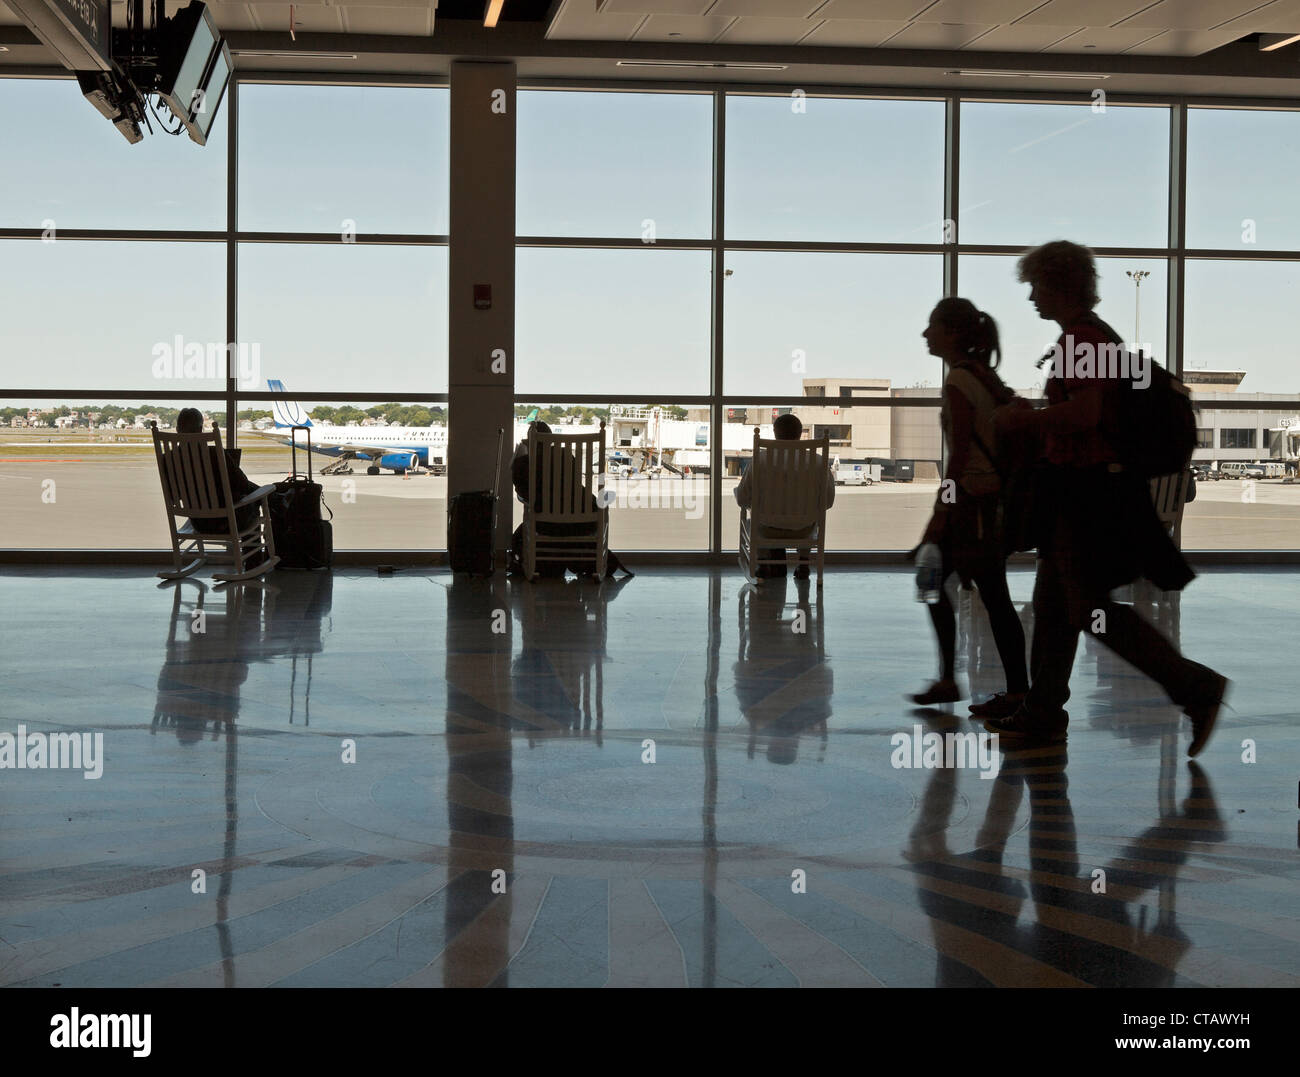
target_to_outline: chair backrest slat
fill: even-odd
[[[604,445],[605,427],[602,423],[598,432],[582,435],[529,432],[529,493],[536,520],[548,522],[579,522],[595,520],[606,510],[597,500],[604,467]]]
[[[213,431],[191,434],[165,433],[153,428],[153,437],[161,484],[168,512],[173,516],[205,517],[210,518],[233,514],[228,472],[219,434],[214,425]]]
[[[751,513],[756,520],[776,527],[801,527],[817,522],[824,511],[829,460],[829,437],[802,441],[762,440],[756,428],[751,465]]]
[[[1193,481],[1187,471],[1173,474],[1155,477],[1150,480],[1150,492],[1158,516],[1162,523],[1171,528],[1177,525],[1185,503],[1188,483]]]

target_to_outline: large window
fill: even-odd
[[[807,383],[829,378],[844,382],[885,380],[897,388],[926,384],[938,388],[943,378],[940,360],[928,354],[922,335],[932,306],[942,296],[942,259],[939,255],[760,251],[727,251],[724,313],[726,392],[802,397]]]
[[[132,147],[85,102],[74,80],[0,80],[0,120],[7,150],[25,162],[0,185],[0,290],[2,384],[14,393],[1,436],[13,454],[14,490],[6,489],[6,546],[162,547],[168,543],[152,451],[143,417],[156,414],[165,426],[187,401],[172,394],[202,392],[197,405],[225,426],[226,442],[239,440],[248,474],[271,482],[289,470],[288,449],[274,442],[270,402],[255,398],[276,378],[292,393],[384,393],[397,402],[417,393],[434,404],[361,404],[352,416],[346,395],[301,404],[296,414],[355,433],[355,442],[389,458],[378,476],[365,474],[374,461],[359,456],[355,479],[338,470],[325,483],[335,498],[337,548],[423,548],[445,546],[445,472],[447,347],[448,91],[416,87],[233,85],[206,148],[157,134]],[[239,97],[237,289],[229,290],[227,126]],[[23,498],[34,469],[51,469],[60,507],[93,526],[58,525],[60,510],[32,513]],[[228,393],[234,391],[240,414],[227,422]],[[337,130],[349,130],[348,153],[338,153]],[[399,466],[416,448],[421,462],[415,471]],[[112,241],[83,233],[86,229],[115,229]],[[25,388],[48,395],[25,401]]]
[[[71,396],[62,401],[31,399],[0,400],[0,519],[4,520],[0,547],[12,549],[170,549],[170,539],[149,422],[156,421],[160,429],[173,429],[179,409],[193,407],[203,412],[206,429],[215,421],[225,428],[225,406],[216,400],[120,400]]]
[[[239,93],[239,228],[243,231],[306,232],[339,234],[445,234],[448,229],[448,93],[445,89],[408,87],[311,86],[240,84]]]
[[[622,402],[591,404],[545,403],[516,405],[515,438],[516,453],[522,455],[528,434],[528,417],[534,413],[557,434],[590,434],[598,431],[603,421],[606,431],[606,469],[598,494],[609,511],[609,547],[616,551],[641,550],[705,551],[709,548],[710,519],[712,428],[708,409],[666,403],[628,402],[625,397]],[[522,524],[523,504],[516,491],[511,491],[514,527]]]
[[[657,393],[667,388],[681,394],[707,394],[710,384],[710,257],[706,251],[663,249],[519,248],[516,266],[516,392],[523,396],[539,393]]]
[[[295,397],[292,401],[249,401],[239,412],[244,471],[259,485],[282,480],[295,464],[300,475],[307,469],[304,432],[293,435],[281,423],[297,409],[311,417],[312,473],[323,489],[323,499],[332,524],[336,550],[442,549],[446,547],[448,414],[446,403],[403,400],[382,403],[303,400]],[[299,445],[295,456],[291,435]]]
[[[961,163],[959,240],[964,243],[1031,245],[1062,237],[1091,246],[1164,247],[1168,240],[1169,110],[1164,107],[1143,108],[1108,105],[1102,97],[1080,105],[967,102],[961,106]]]
[[[225,247],[219,243],[142,241],[116,242],[58,239],[52,242],[0,239],[0,324],[4,337],[4,381],[13,388],[89,388],[142,390],[164,398],[171,390],[224,392],[227,369]]]
[[[722,545],[725,550],[737,548],[740,509],[734,492],[753,458],[753,433],[756,426],[762,438],[771,438],[775,415],[789,410],[802,421],[805,437],[829,437],[829,461],[835,485],[835,499],[827,514],[826,541],[828,550],[895,550],[912,548],[922,535],[937,494],[942,464],[942,439],[937,408],[908,404],[919,396],[933,396],[937,389],[879,388],[863,394],[888,403],[845,407],[838,403],[816,401],[787,408],[733,405],[723,430],[723,467],[720,491],[722,510]]]
[[[226,106],[221,108],[205,146],[200,147],[185,136],[171,138],[156,133],[133,146],[83,97],[74,78],[4,79],[0,84],[0,130],[3,134],[4,174],[0,187],[0,227],[42,228],[57,238],[58,230],[72,228],[202,230],[226,227]],[[154,277],[180,272],[181,266],[155,265]]]
[[[1300,365],[1297,361],[1292,314],[1295,296],[1300,292],[1300,262],[1188,259],[1186,270],[1185,328],[1185,369],[1191,372],[1205,370],[1236,373],[1242,376],[1222,388],[1236,393],[1283,393],[1300,397]]]
[[[1256,110],[1191,108],[1188,114],[1187,153],[1187,244],[1191,247],[1231,250],[1300,250],[1300,212],[1295,199],[1294,177],[1300,169],[1300,113]]]
[[[448,263],[446,246],[399,246],[248,243],[239,249],[239,335],[241,347],[259,356],[260,375],[256,389],[266,389],[268,379],[281,379],[290,390],[444,392],[448,381],[447,283]]]
[[[517,229],[520,235],[568,237],[618,237],[650,244],[666,239],[700,239],[711,232],[712,97],[706,94],[549,91],[522,91],[518,94],[517,177]]]
[[[1187,160],[1170,161],[1174,101],[1110,101],[1100,94],[1010,102],[936,93],[916,99],[667,86],[657,90],[522,88],[517,97],[514,401],[520,418],[535,405],[561,423],[608,419],[613,541],[620,550],[730,550],[736,543],[735,489],[756,426],[793,411],[810,435],[830,437],[842,485],[827,528],[833,550],[907,550],[921,532],[945,458],[936,403],[945,371],[920,336],[947,282],[999,322],[1005,381],[1033,397],[1045,380],[1037,361],[1060,330],[1035,314],[1016,275],[1017,252],[1057,237],[1097,249],[1102,318],[1190,384],[1198,411],[1197,463],[1268,462],[1252,502],[1227,483],[1211,484],[1186,512],[1186,548],[1271,549],[1300,512],[1281,475],[1294,461],[1300,385],[1288,317],[1300,280],[1300,222],[1287,178],[1295,171],[1300,111],[1187,106]],[[326,474],[338,548],[437,548],[445,544],[445,439],[454,360],[448,353],[450,91],[436,87],[235,83],[207,147],[156,136],[132,147],[84,101],[73,79],[0,79],[0,126],[10,158],[25,162],[0,184],[0,380],[12,409],[2,430],[24,469],[30,441],[45,437],[54,461],[84,450],[86,471],[141,510],[73,540],[85,544],[162,546],[153,475],[134,411],[181,407],[192,392],[211,416],[225,413],[256,477],[287,472],[287,450],[268,435],[270,381],[345,446],[372,448]],[[14,512],[5,545],[48,545],[47,517]],[[109,400],[132,412],[122,428],[92,418]],[[66,503],[83,504],[72,471]],[[959,155],[945,153],[955,118]]]
[[[1000,374],[1009,385],[1028,396],[1040,394],[1047,371],[1036,364],[1061,334],[1057,323],[1042,320],[1028,300],[1029,286],[1018,281],[1015,256],[963,254],[958,261],[958,291],[995,319],[999,329],[1002,357]],[[1163,365],[1169,362],[1166,334],[1168,265],[1164,259],[1103,257],[1097,260],[1101,301],[1096,311],[1126,342],[1136,343]],[[1131,274],[1148,273],[1136,285]]]
[[[943,197],[944,104],[937,101],[882,101],[808,97],[799,92],[776,96],[728,95],[726,118],[726,233],[731,240],[926,243],[943,243],[942,211]]]

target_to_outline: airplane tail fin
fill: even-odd
[[[284,394],[284,399],[272,400],[272,408],[276,428],[298,426],[312,426],[311,419],[296,400],[289,399],[283,381],[278,379],[268,379],[267,383],[270,391],[277,393]]]

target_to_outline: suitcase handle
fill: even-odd
[[[306,446],[307,480],[312,482],[311,461],[311,443],[310,426],[302,425],[296,425],[290,428],[295,433],[291,433],[291,439],[292,467],[293,477],[297,477],[296,453],[298,448],[296,436],[296,431],[301,430],[306,432],[307,445]]]

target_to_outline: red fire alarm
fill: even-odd
[[[492,303],[491,288],[491,284],[475,284],[473,287],[473,296],[474,308],[478,310],[486,310],[491,309]]]

